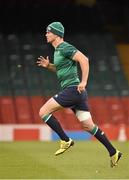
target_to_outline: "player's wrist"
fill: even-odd
[[[48,69],[50,68],[50,63],[47,63],[49,64],[45,67]]]

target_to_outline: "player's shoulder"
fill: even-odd
[[[60,50],[64,52],[65,51],[69,51],[77,49],[76,48],[76,47],[68,42],[65,41],[61,44],[60,49]]]
[[[71,48],[69,47],[75,48],[74,45],[73,45],[68,42],[64,41],[63,45],[65,49],[65,47]]]
[[[77,49],[71,44],[65,41],[59,45],[57,50],[61,52],[60,53],[64,55],[66,57],[72,57],[73,53],[74,55],[76,51],[77,53]]]
[[[72,48],[71,47],[73,48],[74,46],[68,42],[64,41],[64,42],[60,44],[57,48],[58,49]]]

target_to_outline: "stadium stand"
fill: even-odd
[[[60,88],[57,81],[56,75],[41,68],[36,66],[36,58],[41,55],[47,56],[48,54],[52,60],[53,56],[53,50],[46,42],[44,35],[40,34],[45,31],[45,29],[41,29],[54,19],[58,19],[64,23],[68,30],[65,39],[74,45],[89,57],[90,67],[90,74],[87,88],[89,96],[89,104],[92,115],[96,123],[101,125],[106,124],[111,124],[115,125],[122,124],[129,124],[129,67],[128,54],[129,46],[127,42],[127,38],[122,37],[125,31],[123,30],[124,24],[123,18],[125,18],[123,11],[121,4],[116,1],[110,2],[100,0],[91,7],[81,4],[74,4],[73,1],[57,1],[60,5],[60,10],[58,7],[53,1],[49,0],[45,2],[39,0],[31,4],[27,1],[19,2],[20,4],[15,0],[11,2],[8,0],[8,3],[0,1],[0,23],[1,27],[0,34],[0,102],[1,106],[0,115],[0,124],[41,124],[38,114],[39,109],[44,102],[51,96],[57,93]],[[81,128],[79,123],[75,119],[75,117],[69,109],[54,113],[59,119],[66,130],[80,130]],[[119,40],[126,40],[126,44],[120,44],[115,41],[113,36],[109,31],[110,28],[114,30],[114,23],[118,30],[115,34],[118,38],[118,31],[122,32],[119,37]],[[42,13],[48,11],[49,8],[49,17],[46,18]],[[69,120],[73,124],[69,127]],[[6,16],[7,10],[10,17]],[[20,16],[21,11],[25,12]],[[124,8],[127,5],[123,3]],[[76,21],[72,20],[77,17]],[[52,2],[52,6],[48,4]]]
[[[46,97],[55,94],[58,90],[58,85],[57,80],[55,75],[51,73],[36,66],[37,44],[38,43],[36,39],[32,38],[32,34],[27,36],[27,34],[19,36],[15,34],[10,34],[10,35],[3,37],[2,40],[5,45],[6,53],[2,50],[0,54],[1,62],[1,70],[0,72],[2,77],[0,82],[1,84],[0,93],[1,97],[9,95],[13,97],[9,102],[8,106],[11,106],[10,104],[13,104],[9,111],[11,112],[12,116],[17,116],[13,119],[12,117],[5,122],[8,123],[41,123],[38,116],[38,111],[41,105],[46,101]],[[127,81],[120,62],[117,50],[115,47],[115,43],[112,37],[108,32],[103,34],[81,34],[76,36],[76,40],[73,36],[74,44],[78,47],[85,47],[83,50],[85,54],[88,54],[90,61],[90,75],[88,85],[89,102],[91,109],[92,114],[96,122],[100,124],[107,124],[128,123],[124,110],[122,103],[125,103],[125,100],[121,101],[121,96],[126,98],[129,94],[128,82]],[[76,124],[73,119],[76,119],[69,110],[67,110],[62,112],[63,116],[58,113],[56,114],[59,118],[65,128],[70,129],[69,124],[66,120],[73,122],[72,129],[81,129],[81,128],[77,121]],[[43,49],[39,48],[41,49],[37,52],[43,54],[45,50],[53,54],[43,41]],[[1,123],[4,123],[3,115],[1,115]],[[99,41],[100,46],[97,45]],[[64,120],[64,116],[65,118],[65,123]],[[38,35],[34,37],[38,37]],[[72,41],[71,37],[70,41]]]

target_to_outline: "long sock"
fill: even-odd
[[[116,150],[106,136],[102,130],[97,127],[99,126],[95,126],[91,132],[91,134],[95,136],[106,148],[108,151],[110,156],[114,155],[116,152]]]
[[[69,141],[69,138],[65,133],[57,119],[52,115],[53,116],[50,116],[48,120],[47,119],[46,123],[50,128],[51,126],[51,129],[55,131],[57,133],[61,140],[63,140],[67,142]]]

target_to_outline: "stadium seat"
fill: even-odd
[[[129,84],[129,52],[128,54],[129,50],[129,45],[127,44],[118,44],[117,46],[120,58],[122,66],[124,70],[126,77],[128,81]]]
[[[16,113],[17,117],[17,123],[20,124],[20,123],[23,124],[30,124],[34,123],[34,119],[33,114],[30,103],[29,97],[25,96],[15,96],[14,100]]]
[[[1,108],[0,115],[1,123],[6,124],[12,124],[17,123],[16,120],[16,115],[14,103],[13,97],[9,96],[1,96],[0,99],[0,104]]]
[[[45,103],[46,99],[41,96],[31,96],[30,98],[31,108],[32,106],[32,111],[34,119],[34,120],[33,124],[34,123],[40,124],[45,123],[40,119],[39,115],[39,111],[43,104]]]
[[[6,53],[7,55],[8,53],[8,55],[17,53],[18,55],[20,52],[20,44],[18,36],[15,34],[8,34],[5,38]]]
[[[10,86],[11,84],[9,72],[8,67],[8,60],[7,55],[3,54],[0,54],[0,78],[1,76],[0,81],[0,95],[3,96],[7,96],[12,95]]]
[[[5,54],[6,50],[6,48],[4,40],[4,34],[0,33],[0,48],[1,46],[0,50],[0,54]]]
[[[127,96],[123,96],[125,97],[121,97],[121,101],[123,105],[123,107],[125,111],[126,118],[125,119],[126,124],[129,124],[129,97]]]
[[[111,120],[111,116],[109,111],[108,108],[107,103],[106,105],[105,98],[103,97],[90,97],[89,100],[89,104],[92,116],[92,117],[94,121],[95,122],[99,125],[106,124],[110,124]]]
[[[111,115],[111,123],[116,124],[121,124],[126,122],[125,110],[120,98],[118,97],[107,97],[105,98],[108,106],[109,111]]]
[[[11,54],[8,56],[9,62],[9,71],[10,85],[10,89],[12,89],[13,93],[15,96],[18,95],[27,95],[26,81],[25,80],[24,73],[23,62],[22,64],[21,59],[19,55],[20,54]]]

